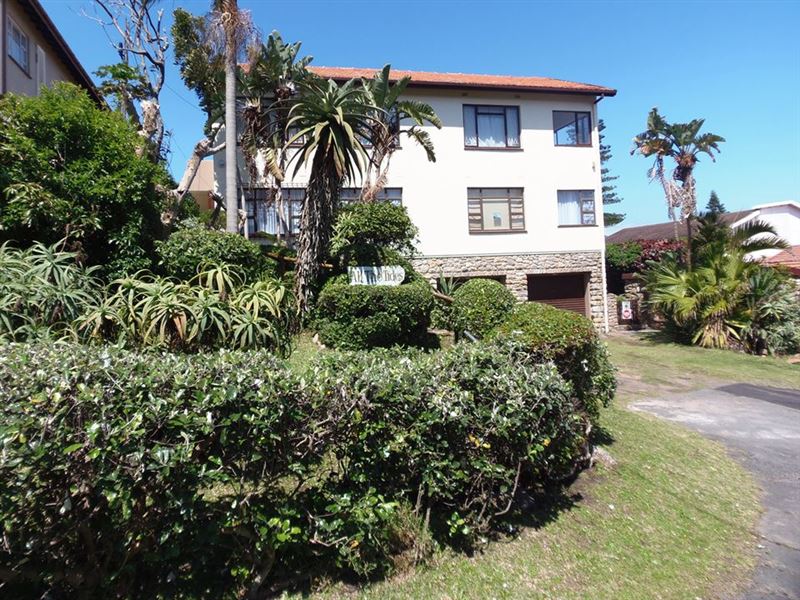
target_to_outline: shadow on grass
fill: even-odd
[[[590,441],[593,446],[609,446],[615,442],[616,440],[608,429],[601,425],[595,424],[590,435]]]

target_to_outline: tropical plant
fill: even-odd
[[[797,352],[800,348],[800,303],[796,287],[788,275],[775,268],[760,266],[753,268],[748,278],[748,292],[745,302],[747,325],[743,328],[741,338],[747,351],[756,354],[772,354]]]
[[[687,123],[670,123],[659,113],[657,108],[653,108],[648,115],[646,130],[635,137],[631,155],[637,152],[646,157],[655,157],[655,162],[649,173],[650,177],[660,182],[664,190],[667,202],[669,218],[676,223],[675,236],[677,240],[677,218],[686,223],[688,241],[692,239],[691,222],[696,210],[696,196],[694,170],[701,154],[706,154],[714,161],[714,153],[719,151],[719,144],[725,141],[723,137],[710,133],[699,134],[705,119],[694,119]],[[664,161],[669,158],[675,162],[675,167],[669,176],[666,174]],[[692,268],[691,243],[687,247],[687,264]]]
[[[241,147],[248,174],[249,184],[271,188],[271,194],[267,196],[274,204],[279,215],[277,237],[279,241],[289,232],[283,229],[288,222],[282,195],[282,188],[289,152],[293,151],[287,144],[291,136],[287,128],[290,108],[296,96],[297,84],[308,76],[307,65],[312,61],[311,57],[299,57],[301,42],[286,44],[277,31],[272,31],[265,44],[251,50],[247,67],[242,74],[241,94],[243,98]]]
[[[11,240],[23,247],[37,241],[47,245],[62,241],[64,249],[76,252],[85,264],[101,266],[105,274],[112,276],[151,267],[154,256],[154,241],[162,236],[160,217],[163,199],[158,189],[170,179],[165,169],[141,155],[141,141],[135,130],[120,114],[101,109],[82,89],[67,83],[56,83],[35,97],[4,96],[0,101],[0,241]]]
[[[772,225],[762,220],[751,220],[734,228],[724,222],[718,212],[709,212],[699,216],[696,220],[697,227],[691,242],[695,264],[705,264],[713,260],[720,255],[726,253],[738,253],[743,255],[764,250],[783,249],[788,247],[787,242],[780,238]]]
[[[681,338],[704,347],[727,348],[739,343],[740,337],[739,332],[746,324],[743,308],[747,292],[747,263],[740,254],[726,254],[705,265],[690,271],[677,265],[674,261],[664,260],[659,263],[652,263],[651,269],[645,273],[646,288],[649,296],[648,303],[663,315]]]
[[[364,82],[364,90],[368,103],[376,108],[372,114],[374,119],[370,124],[366,135],[371,147],[362,183],[361,200],[372,201],[385,185],[390,162],[392,155],[400,146],[401,135],[413,140],[423,148],[430,162],[435,162],[436,158],[430,135],[422,127],[428,125],[441,129],[442,123],[435,111],[429,104],[413,99],[399,99],[411,81],[411,76],[400,77],[392,85],[390,71],[391,67],[388,63],[370,80]],[[403,127],[403,121],[411,121],[411,127]]]
[[[62,337],[73,337],[70,327],[71,322],[95,304],[102,288],[101,282],[95,277],[99,267],[82,267],[76,261],[76,254],[59,251],[60,243],[49,247],[37,242],[25,250],[14,248],[7,242],[0,246],[0,341],[17,341],[40,338],[56,339]]]
[[[366,152],[359,132],[368,131],[372,124],[376,108],[370,105],[362,89],[352,80],[340,86],[336,82],[312,77],[298,84],[299,96],[291,110],[287,127],[297,130],[290,141],[302,144],[292,160],[296,161],[295,176],[303,165],[311,163],[305,203],[301,218],[295,275],[295,289],[298,313],[306,313],[311,304],[313,286],[317,283],[322,268],[321,264],[327,252],[336,210],[339,203],[339,192],[344,181],[354,181],[356,173],[362,173]]]

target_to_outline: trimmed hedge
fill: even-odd
[[[315,564],[317,574],[338,569],[364,576],[389,571],[393,554],[418,554],[416,545],[427,524],[436,540],[453,545],[473,545],[514,505],[521,489],[530,492],[576,469],[586,440],[586,418],[553,365],[534,365],[520,347],[500,342],[463,345],[438,353],[392,350],[324,353],[312,368],[314,377],[300,377],[267,352],[220,352],[194,356],[135,352],[102,346],[9,344],[0,348],[0,405],[0,521],[3,525],[0,568],[9,597],[87,597],[120,598],[187,597],[237,598],[262,595]]]
[[[488,337],[495,339],[510,339],[521,344],[534,362],[554,361],[563,377],[573,385],[577,397],[583,404],[587,413],[594,418],[598,416],[600,408],[609,404],[616,390],[614,371],[606,347],[599,338],[596,330],[589,319],[574,312],[562,310],[546,304],[528,302],[516,305],[504,322],[495,328]]]
[[[248,282],[252,282],[264,277],[275,277],[277,273],[276,263],[262,254],[260,247],[237,234],[208,229],[201,226],[192,226],[176,230],[166,241],[157,243],[157,250],[160,260],[160,265],[164,274],[185,281],[190,280],[202,270],[211,265],[227,264],[238,277]]]
[[[494,280],[486,279],[471,279],[459,287],[453,295],[454,300],[452,304],[452,323],[457,334],[467,331],[478,336],[484,336],[505,319],[516,303],[513,293],[503,284]]]
[[[323,343],[332,347],[344,349],[360,349],[398,345],[420,345],[427,343],[427,329],[430,323],[430,314],[433,307],[433,295],[429,284],[420,278],[397,286],[381,286],[349,285],[342,276],[330,281],[322,290],[317,301],[315,327]]]

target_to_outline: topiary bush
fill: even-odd
[[[586,317],[570,311],[562,310],[542,303],[529,302],[516,305],[506,319],[491,332],[489,338],[499,340],[509,339],[520,344],[530,356],[533,362],[553,361],[564,378],[572,384],[576,395],[586,411],[593,418],[597,418],[601,406],[607,406],[613,398],[616,388],[616,381],[606,346],[602,343],[592,323]]]
[[[317,302],[314,325],[323,343],[332,347],[346,349],[359,349],[397,345],[419,345],[427,343],[427,329],[430,323],[430,314],[433,307],[433,295],[429,284],[420,278],[397,286],[349,285],[344,275],[330,281],[321,291]]]
[[[201,226],[189,226],[177,230],[166,240],[157,244],[160,268],[165,275],[187,281],[212,264],[230,264],[231,271],[243,280],[251,282],[266,276],[274,277],[277,272],[276,262],[261,254],[260,247],[237,234],[208,229]]]
[[[338,214],[331,241],[331,255],[341,266],[390,264],[381,259],[384,251],[391,251],[391,259],[398,255],[407,256],[414,253],[414,241],[417,235],[417,230],[410,218],[405,207],[385,202],[356,202],[342,208]]]
[[[493,280],[485,279],[471,279],[462,285],[454,292],[451,313],[452,322],[455,332],[459,335],[466,331],[479,336],[484,336],[505,319],[516,303],[513,293],[503,284]]]

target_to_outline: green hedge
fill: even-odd
[[[516,303],[513,293],[501,283],[488,279],[471,279],[459,287],[453,295],[454,300],[452,304],[451,316],[454,329],[458,335],[466,330],[475,335],[483,336],[490,332],[494,327],[503,321]]]
[[[300,377],[267,352],[221,352],[193,356],[129,351],[103,346],[10,344],[0,347],[0,438],[0,521],[3,525],[0,565],[8,597],[73,597],[128,598],[183,597],[242,598],[249,592],[260,597],[277,582],[295,579],[313,563],[317,573],[342,570],[364,576],[390,569],[392,555],[404,551],[417,556],[420,532],[429,524],[431,534],[443,544],[471,545],[487,533],[520,496],[573,471],[585,446],[586,418],[553,365],[533,365],[522,348],[500,342],[463,345],[440,353],[391,350],[325,353],[313,367],[314,378]]]
[[[419,279],[397,286],[381,286],[349,285],[343,275],[326,284],[318,298],[314,326],[324,344],[333,347],[345,349],[359,349],[397,345],[418,345],[426,343],[431,311],[433,307],[433,296],[429,283]]]
[[[230,266],[232,271],[239,277],[249,282],[255,281],[266,276],[274,277],[277,273],[276,263],[262,254],[259,246],[237,234],[208,229],[201,226],[192,226],[176,230],[166,241],[157,243],[157,249],[160,260],[160,267],[164,274],[185,281],[192,279],[198,272],[211,265],[225,264]]]
[[[562,310],[542,303],[529,302],[516,305],[504,321],[489,334],[490,339],[510,339],[523,345],[534,362],[554,361],[563,377],[573,385],[577,397],[584,404],[586,412],[594,418],[598,415],[601,406],[607,406],[613,397],[616,387],[614,372],[606,347],[600,339],[592,323],[585,317],[574,312]]]

